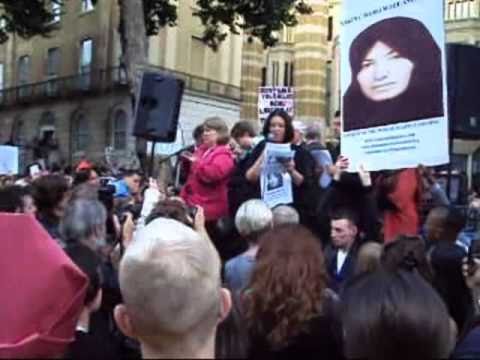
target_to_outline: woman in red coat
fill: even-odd
[[[207,223],[214,223],[220,218],[228,216],[228,205],[227,186],[232,172],[234,168],[234,156],[228,145],[229,139],[229,133],[228,128],[224,121],[217,117],[207,119],[204,123],[203,144],[192,154],[185,154],[182,156],[191,162],[191,169],[188,176],[187,181],[181,192],[181,197],[185,200],[188,205],[196,205],[201,206],[204,210]]]

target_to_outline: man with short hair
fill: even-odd
[[[345,283],[353,276],[359,245],[358,237],[359,233],[357,216],[351,209],[339,209],[331,215],[331,243],[325,248],[325,255],[327,268],[330,275],[331,288],[336,291],[342,290]]]
[[[139,192],[142,178],[140,174],[137,170],[128,170],[124,172],[122,179],[114,183],[115,188],[115,192],[114,196],[117,198],[126,198],[137,195]]]
[[[116,323],[124,334],[140,341],[143,358],[214,358],[215,336],[217,326],[228,314],[231,307],[230,292],[221,288],[220,269],[220,259],[212,244],[192,229],[174,220],[159,218],[138,231],[132,244],[128,247],[120,265],[119,274],[120,285],[124,303],[117,306],[114,312]]]

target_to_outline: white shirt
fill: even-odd
[[[348,251],[347,251],[340,249],[337,252],[337,273],[341,273],[340,272],[343,266],[348,255]]]

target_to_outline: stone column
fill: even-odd
[[[243,43],[242,62],[242,76],[241,80],[242,98],[241,119],[251,121],[256,125],[258,125],[258,111],[257,107],[258,99],[258,89],[261,85],[262,80],[263,54],[263,45],[257,40],[249,40],[247,35],[245,35]]]
[[[328,55],[327,35],[328,27],[328,4],[327,0],[312,0],[308,1],[313,10],[313,14],[299,17],[299,24],[296,28],[295,33],[295,67],[294,84],[296,95],[296,110],[295,119],[309,123],[308,122],[324,120],[326,115],[326,70]]]

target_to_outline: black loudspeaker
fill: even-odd
[[[453,137],[459,139],[474,139],[480,137],[480,98],[478,97],[480,93],[480,49],[474,46],[459,44],[447,44],[447,51],[448,96],[449,100],[449,115],[452,133]]]
[[[134,136],[140,137],[150,141],[166,143],[174,142],[176,138],[180,108],[182,98],[184,89],[184,81],[175,77],[161,73],[144,73],[142,78],[140,90],[136,106],[135,117]]]

